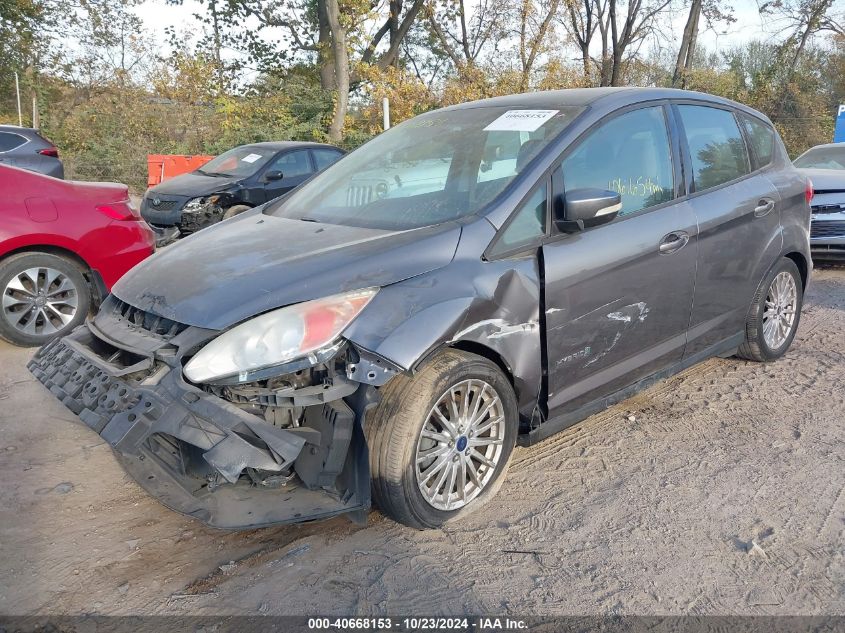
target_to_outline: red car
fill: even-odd
[[[86,183],[61,180],[29,171],[0,165],[0,337],[18,345],[35,346],[69,331],[84,321],[90,309],[105,297],[115,282],[126,272],[154,252],[154,234],[130,202],[127,185],[112,183]]]

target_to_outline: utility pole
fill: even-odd
[[[383,130],[388,130],[390,127],[390,116],[389,101],[387,97],[384,97],[382,102],[383,108]]]
[[[17,102],[17,108],[19,120],[19,126],[23,127],[22,126],[22,117],[21,102],[19,82],[19,77],[17,71],[14,72],[15,77],[15,81]]]

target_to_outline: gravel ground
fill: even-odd
[[[518,614],[845,614],[845,268],[816,270],[796,342],[784,360],[766,365],[717,358],[693,368],[534,447],[515,451],[510,473],[497,498],[479,512],[446,530],[418,532],[371,513],[368,527],[360,528],[341,518],[325,522],[236,533],[214,531],[161,507],[123,473],[106,444],[65,409],[24,368],[32,352],[0,344],[0,614],[419,614],[505,613]]]

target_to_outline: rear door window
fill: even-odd
[[[762,168],[772,162],[774,145],[774,130],[770,127],[762,122],[743,115],[742,118],[755,160],[755,168]]]
[[[663,106],[656,106],[634,110],[612,118],[590,133],[562,163],[564,186],[567,191],[583,188],[595,188],[617,192],[621,195],[622,203],[621,215],[629,214],[671,200],[673,196],[673,170],[669,140]]]
[[[0,132],[0,152],[5,152],[16,148],[27,142],[27,139],[17,134],[4,132]]]
[[[730,111],[706,106],[688,105],[678,105],[679,111],[690,152],[695,191],[702,191],[731,181],[749,173],[750,169],[747,149],[734,116]]]

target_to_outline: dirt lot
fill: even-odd
[[[816,271],[797,340],[785,360],[769,365],[717,359],[696,367],[531,449],[517,449],[507,481],[496,499],[476,515],[444,531],[416,532],[372,512],[368,527],[359,528],[342,518],[327,522],[238,533],[218,533],[161,507],[121,472],[108,446],[67,411],[24,368],[32,351],[0,346],[0,614],[386,614],[512,613],[517,614],[845,614],[845,268]]]

